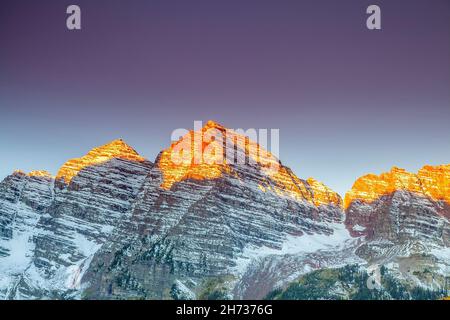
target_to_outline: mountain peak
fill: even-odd
[[[213,128],[221,130],[225,130],[225,127],[224,127],[220,124],[212,120],[208,120],[204,127],[202,128],[205,129],[209,129]]]
[[[131,147],[121,139],[116,139],[104,145],[92,149],[84,157],[69,160],[61,167],[57,175],[57,179],[62,179],[65,183],[69,183],[75,175],[84,168],[89,166],[98,165],[114,159],[120,159],[139,162],[147,161],[142,157]]]
[[[209,120],[202,128],[195,131],[191,130],[188,133],[162,152],[158,162],[158,166],[163,174],[163,182],[161,187],[168,189],[175,183],[186,179],[207,180],[215,179],[220,177],[225,173],[229,173],[233,171],[231,164],[245,165],[251,163],[261,167],[267,174],[274,166],[277,170],[272,170],[272,174],[276,174],[279,166],[279,162],[277,158],[243,133],[228,129],[213,120]],[[219,132],[211,133],[210,129],[215,129]],[[238,158],[243,163],[236,163]]]
[[[369,203],[378,199],[383,195],[387,195],[399,190],[404,190],[415,193],[421,194],[434,200],[442,200],[450,203],[450,165],[444,165],[434,166],[426,165],[420,169],[417,173],[411,173],[402,168],[393,166],[390,171],[379,175],[371,174],[366,175],[356,180],[351,190],[345,195],[344,206],[346,209],[354,200],[358,200]]]
[[[163,179],[161,186],[164,189],[170,189],[174,184],[188,179],[201,180],[211,180],[218,179],[225,175],[229,175],[239,179],[248,172],[253,171],[255,176],[259,176],[258,187],[263,192],[270,191],[274,193],[299,200],[306,200],[317,206],[330,204],[341,206],[342,201],[339,195],[321,183],[315,180],[304,181],[295,176],[289,168],[283,166],[275,156],[241,132],[228,129],[213,121],[208,121],[206,125],[197,131],[191,131],[162,152],[157,162],[157,166],[161,170]],[[222,134],[222,139],[211,139],[207,129],[218,129]],[[196,138],[201,138],[201,141],[194,142]]]
[[[93,150],[97,149],[102,150],[106,150],[104,151],[108,152],[108,150],[117,150],[121,152],[128,152],[136,154],[138,153],[122,139],[120,138],[121,139],[116,139],[110,142],[98,147],[94,148]]]
[[[160,186],[165,189],[170,189],[174,183],[191,178],[199,180],[208,180],[218,178],[226,171],[230,170],[223,156],[224,152],[223,145],[218,142],[220,141],[205,139],[209,129],[217,129],[225,133],[225,128],[214,121],[210,120],[200,129],[196,131],[191,130],[168,148],[162,151],[161,155],[158,161],[158,166],[163,175],[163,182]],[[206,148],[216,148],[218,154],[204,154]],[[219,157],[222,157],[221,161]],[[212,158],[217,157],[217,159]]]

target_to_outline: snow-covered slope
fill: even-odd
[[[1,279],[0,288],[4,298],[26,299],[31,298],[62,298],[79,297],[81,290],[81,279],[95,253],[113,232],[116,225],[129,211],[131,204],[152,164],[141,157],[121,140],[117,140],[95,149],[82,158],[71,160],[63,166],[56,179],[46,175],[15,173],[2,182],[0,195],[4,199],[0,202],[3,240],[0,244],[4,253],[0,260]]]
[[[41,172],[33,172],[28,175],[22,172],[16,171],[0,183],[0,298],[10,298],[16,287],[18,287],[23,275],[32,262],[35,251],[35,244],[32,239],[36,233],[38,221],[48,206],[50,206],[53,196],[53,179],[49,174]]]

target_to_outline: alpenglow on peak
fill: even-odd
[[[147,161],[146,159],[138,154],[134,149],[127,144],[121,139],[116,139],[104,145],[94,148],[84,156],[79,158],[75,158],[68,161],[61,167],[57,174],[56,178],[62,180],[66,183],[70,183],[73,177],[77,175],[79,171],[86,167],[101,164],[113,159],[120,159],[139,162]]]

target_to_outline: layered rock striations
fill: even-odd
[[[394,167],[391,171],[378,176],[372,174],[359,178],[345,197],[344,203],[346,214],[346,223],[353,235],[363,235],[372,240],[378,238],[387,239],[393,241],[400,241],[414,239],[432,240],[445,245],[450,245],[449,219],[450,215],[450,165],[442,165],[440,166],[426,166],[419,170],[417,174],[407,172],[406,170]]]
[[[158,299],[192,299],[209,297],[259,299],[274,289],[286,287],[289,282],[313,270],[356,264],[365,267],[379,264],[388,266],[396,276],[412,284],[441,289],[450,274],[449,238],[450,196],[450,165],[426,166],[414,174],[398,168],[377,176],[372,174],[359,178],[344,199],[325,185],[312,178],[301,179],[264,148],[241,132],[228,129],[210,120],[202,129],[188,132],[159,154],[153,165],[122,140],[117,140],[91,150],[83,157],[70,160],[63,165],[55,177],[44,171],[15,172],[0,183],[0,299],[73,299],[124,299],[135,298]]]
[[[80,293],[81,277],[88,267],[93,255],[102,245],[114,230],[118,222],[129,212],[131,205],[152,165],[150,162],[141,157],[130,147],[119,139],[108,144],[94,149],[82,158],[71,160],[62,166],[55,179],[42,172],[33,172],[28,175],[16,173],[4,181],[8,201],[6,205],[16,202],[14,211],[10,207],[4,210],[10,215],[22,229],[24,224],[28,226],[26,244],[30,251],[26,253],[27,259],[23,259],[23,269],[10,268],[17,278],[15,286],[10,286],[4,294],[9,298],[54,298],[71,297]],[[8,232],[16,240],[20,233]],[[18,250],[20,244],[13,244],[11,250]],[[26,218],[32,222],[21,222]],[[6,213],[1,216],[6,217]]]
[[[26,271],[33,259],[35,251],[35,245],[32,238],[36,235],[36,227],[41,217],[45,211],[51,204],[53,197],[53,178],[47,172],[33,172],[26,174],[20,171],[16,171],[11,175],[4,179],[0,184],[0,298],[9,298],[20,282],[22,274]]]
[[[203,160],[195,164],[194,153],[182,156],[186,161],[180,164],[174,164],[172,159],[180,144],[185,142],[186,136],[159,155],[143,186],[133,206],[129,220],[121,224],[120,229],[109,243],[100,250],[92,262],[92,273],[87,273],[85,279],[93,285],[88,292],[94,298],[123,298],[129,294],[151,298],[170,298],[170,288],[178,286],[192,290],[191,294],[197,294],[206,279],[220,277],[230,279],[230,286],[234,285],[252,262],[256,252],[262,256],[266,253],[284,254],[286,240],[317,234],[327,237],[335,234],[334,225],[343,221],[340,197],[317,181],[300,179],[265,150],[261,149],[256,143],[233,131],[227,131],[217,123],[210,122],[199,132],[190,132],[191,136],[187,136],[188,141],[195,134],[199,134],[204,142],[206,136],[213,135],[211,130],[228,136],[219,142],[219,139],[201,145],[202,151],[209,150],[216,144],[215,152],[203,153]],[[218,155],[234,151],[235,159],[246,158],[245,163],[236,164]],[[230,147],[225,140],[231,136],[247,142],[242,145]],[[279,167],[273,171],[268,167],[275,162]],[[302,252],[305,248],[294,248],[292,252]],[[205,157],[213,157],[214,161],[210,161]]]
[[[450,208],[449,204],[450,164],[439,166],[425,166],[416,173],[410,173],[405,170],[394,167],[390,172],[379,175],[367,175],[357,180],[345,198],[346,225],[352,235],[365,239],[357,249],[356,253],[372,265],[385,265],[397,273],[397,277],[404,280],[412,286],[419,284],[425,288],[435,290],[449,290],[448,284],[450,280]]]

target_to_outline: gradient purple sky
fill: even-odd
[[[280,128],[280,159],[302,178],[313,176],[342,194],[350,188],[356,178],[369,172],[380,173],[395,165],[414,171],[426,164],[450,163],[450,0],[444,0],[347,0],[343,1],[327,0],[290,1],[280,0],[217,0],[45,1],[5,0],[0,5],[0,144],[1,155],[0,180],[15,170],[47,169],[54,174],[67,159],[84,155],[89,149],[119,137],[124,139],[140,153],[153,161],[159,151],[169,145],[171,131],[178,127],[191,128],[194,120],[214,120],[230,128]],[[370,31],[365,28],[366,7],[377,3],[382,9],[382,31]],[[82,31],[67,31],[65,8],[71,4],[79,4],[82,10]]]

